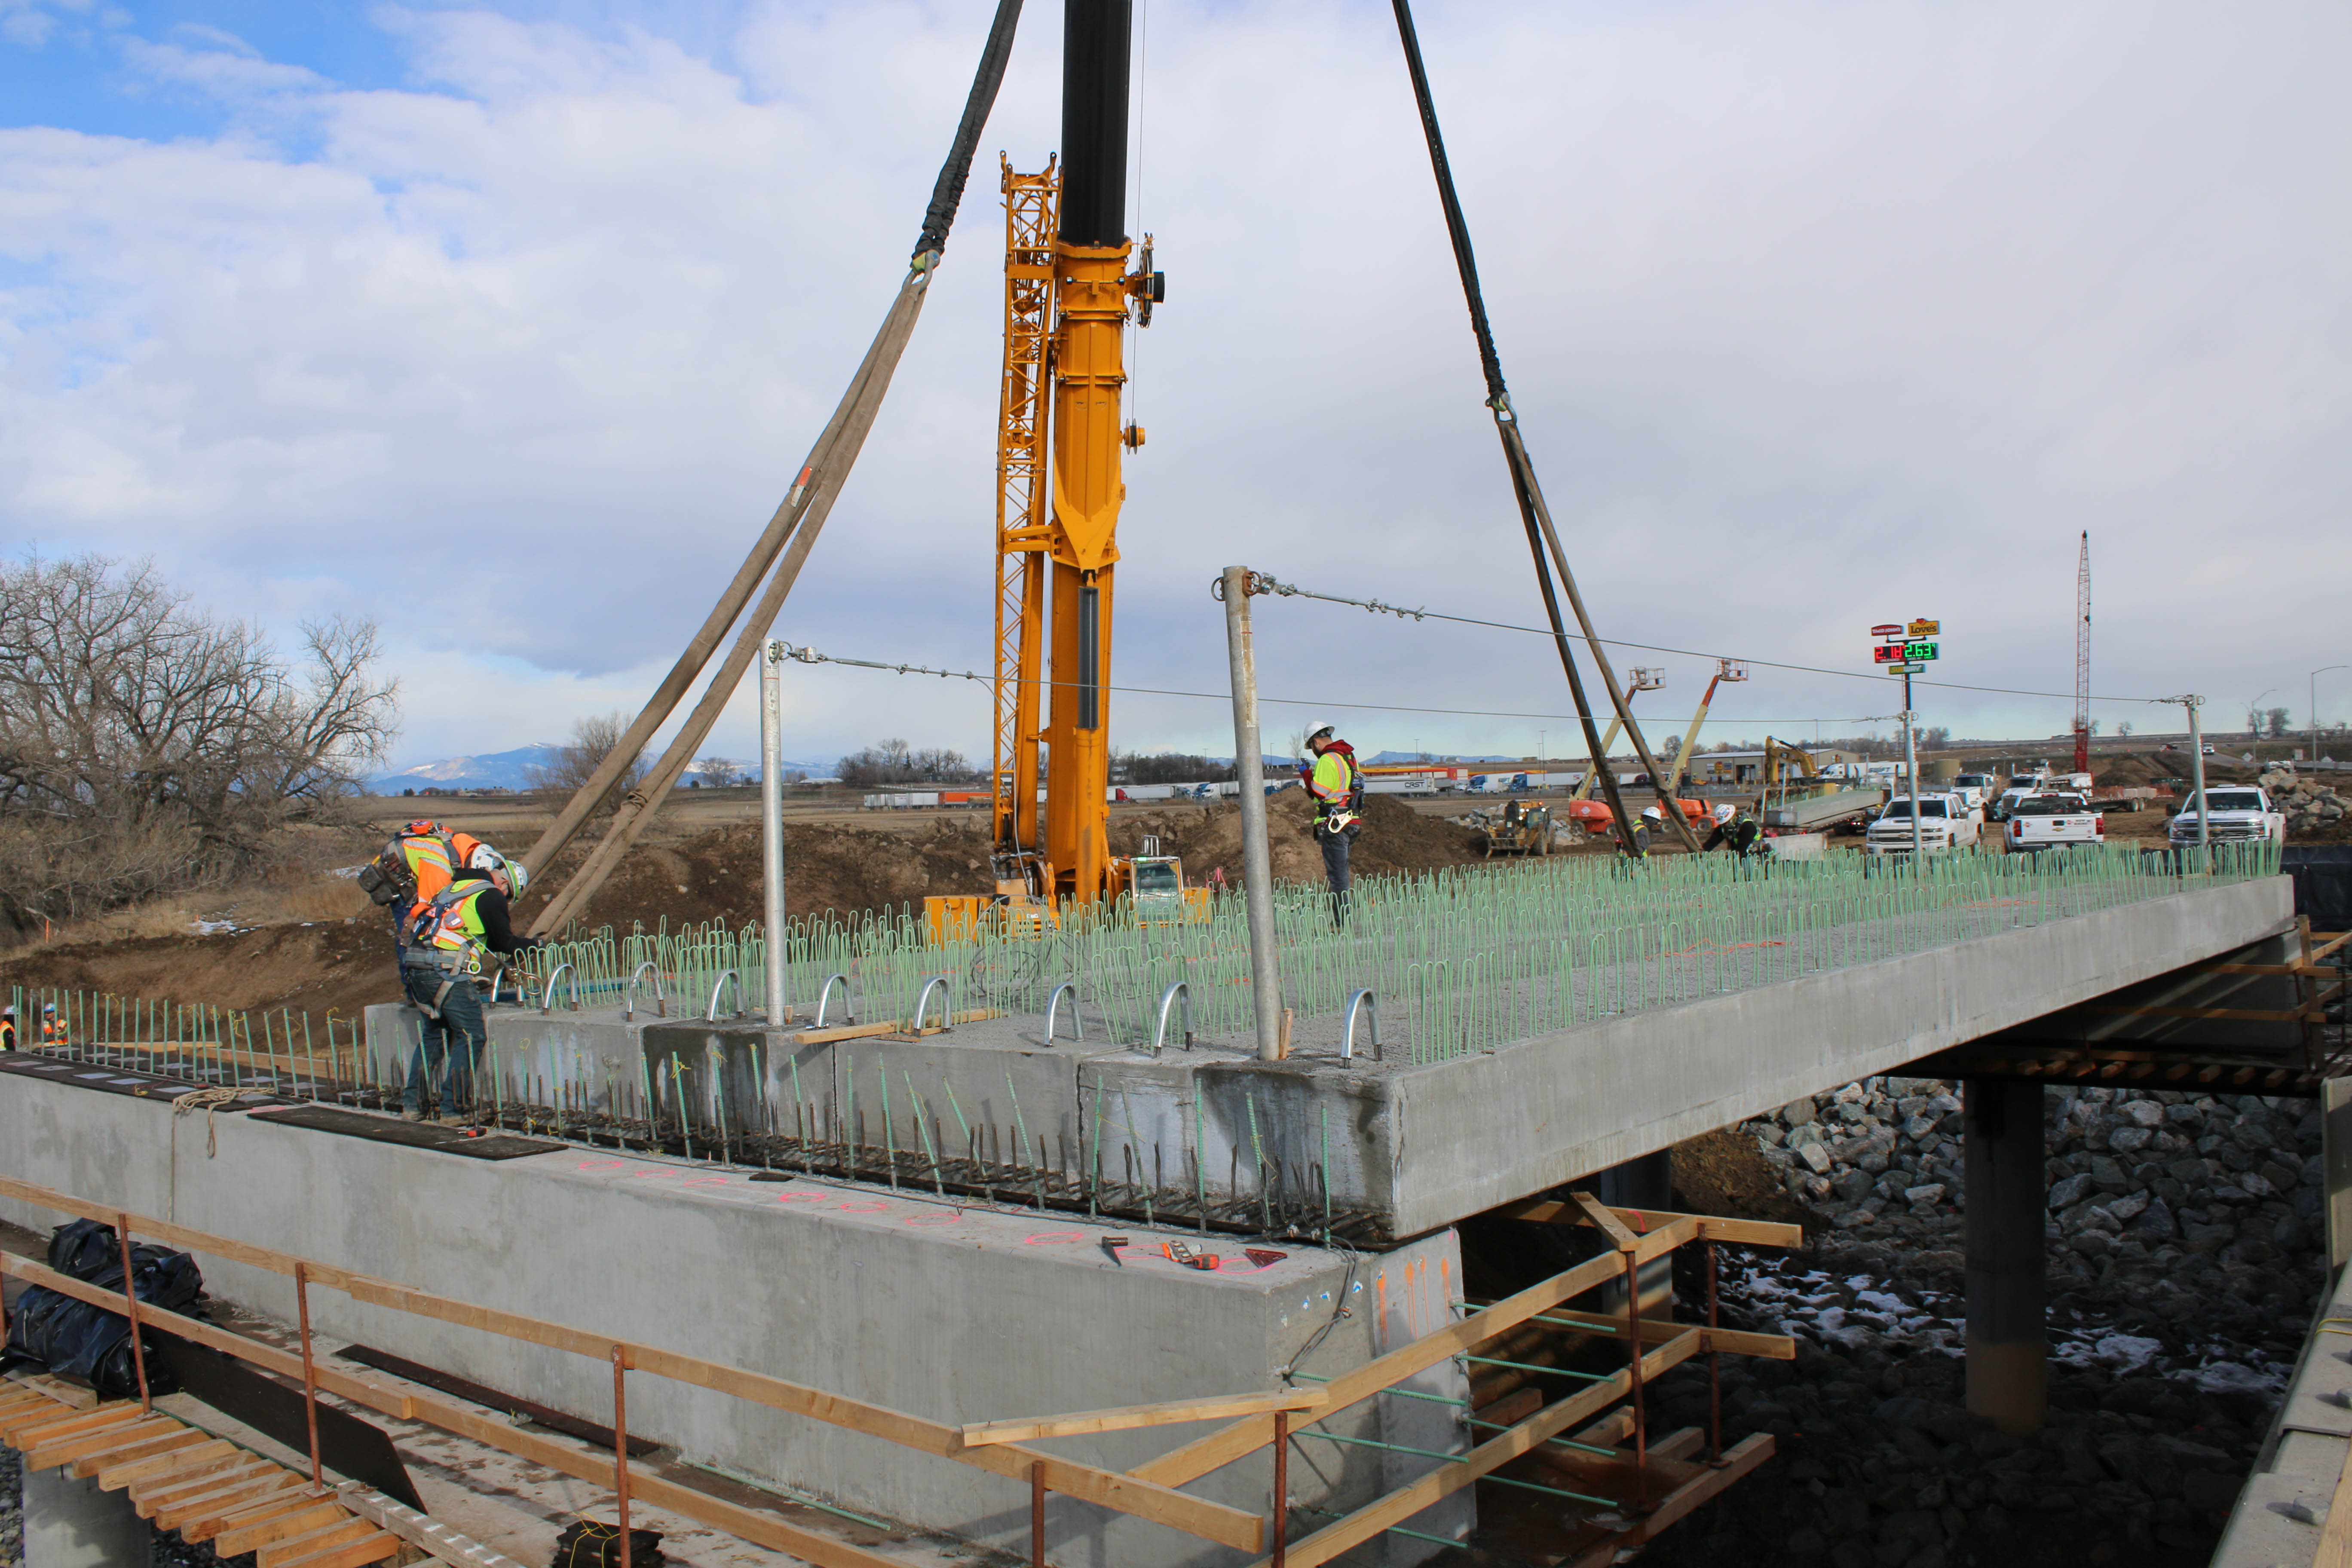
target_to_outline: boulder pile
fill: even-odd
[[[2285,816],[2285,828],[2289,837],[2307,837],[2335,826],[2346,816],[2347,803],[2334,786],[2320,784],[2315,778],[2300,777],[2289,769],[2273,769],[2262,774],[2259,782]]]

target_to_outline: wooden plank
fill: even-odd
[[[1324,1386],[1331,1398],[1325,1414],[1334,1414],[1579,1295],[1622,1277],[1622,1258],[1612,1256],[1591,1259],[1340,1376]],[[1272,1442],[1272,1416],[1253,1415],[1130,1470],[1135,1478],[1181,1487]],[[1699,1222],[1692,1216],[1682,1216],[1645,1236],[1636,1259],[1645,1261],[1692,1237]]]
[[[75,1465],[73,1474],[97,1480],[101,1489],[115,1490],[189,1472],[214,1460],[226,1459],[240,1451],[234,1445],[198,1432],[199,1442],[187,1447],[176,1447],[138,1459],[104,1458],[92,1468],[90,1460]]]
[[[1642,1336],[1644,1343],[1662,1342],[1681,1332],[1695,1330],[1702,1335],[1702,1351],[1786,1361],[1794,1361],[1794,1339],[1790,1336],[1707,1327],[1664,1319],[1643,1319]],[[1534,1321],[1623,1334],[1623,1317],[1557,1307]]]
[[[362,1483],[346,1481],[337,1492],[343,1504],[377,1527],[394,1534],[410,1545],[457,1568],[526,1568],[519,1563],[379,1492],[372,1491]],[[266,1563],[259,1568],[274,1568]]]
[[[87,1456],[150,1441],[187,1430],[177,1422],[166,1416],[138,1420],[26,1449],[25,1468],[31,1470],[47,1469]]]
[[[2310,933],[2312,940],[2323,941],[2323,945],[2315,949],[2306,948],[2305,956],[2307,963],[2328,955],[2352,941],[2352,931],[2342,933]]]
[[[822,1029],[804,1029],[785,1037],[787,1044],[812,1044],[861,1038],[904,1031],[907,1020],[893,1020],[887,1022]],[[948,1023],[956,1024],[982,1021],[1003,1016],[998,1010],[976,1009],[954,1015]],[[940,1026],[928,1026],[921,1032],[926,1037],[942,1032]]]
[[[1687,1219],[1697,1226],[1694,1238],[1737,1244],[1796,1247],[1803,1246],[1802,1226],[1656,1211],[1619,1208],[1610,1212],[1640,1233]],[[1530,1199],[1489,1210],[1489,1216],[1544,1223],[1587,1224],[1583,1212],[1572,1204],[1549,1199]]]
[[[286,1561],[310,1555],[331,1547],[349,1544],[382,1533],[373,1521],[339,1510],[338,1520],[324,1526],[260,1545],[257,1551],[257,1568],[274,1568]]]
[[[1315,1568],[1472,1484],[1483,1475],[1535,1449],[1538,1445],[1631,1393],[1630,1369],[1553,1405],[1527,1422],[1471,1448],[1459,1464],[1445,1465],[1289,1546],[1286,1558],[1287,1568]],[[1643,1355],[1642,1364],[1644,1380],[1662,1374],[1697,1352],[1696,1334],[1687,1334]],[[1254,1568],[1272,1568],[1271,1559],[1262,1561]]]
[[[133,1402],[108,1406],[88,1413],[56,1410],[46,1415],[37,1414],[15,1419],[5,1426],[5,1437],[10,1446],[23,1449],[85,1432],[95,1432],[136,1421],[141,1414],[139,1405]]]
[[[179,1538],[189,1544],[200,1544],[226,1531],[238,1531],[319,1507],[335,1507],[320,1501],[304,1483],[298,1483],[247,1503],[227,1497],[180,1522]]]
[[[239,1448],[236,1457],[222,1465],[207,1465],[173,1477],[160,1477],[153,1486],[131,1487],[131,1509],[145,1517],[163,1507],[215,1493],[234,1486],[248,1486],[276,1470],[286,1467]]]
[[[363,1565],[391,1560],[400,1553],[403,1544],[399,1538],[387,1532],[379,1532],[348,1544],[332,1547],[299,1557],[282,1560],[278,1568],[360,1568]]]
[[[1577,1191],[1570,1194],[1570,1201],[1583,1212],[1588,1223],[1602,1231],[1620,1253],[1632,1253],[1639,1247],[1639,1239],[1633,1231],[1589,1192]]]
[[[1323,1389],[1310,1387],[1139,1405],[1091,1412],[968,1424],[960,1429],[965,1445],[983,1446],[1215,1419],[1263,1412],[1316,1409],[1328,1402]]]
[[[164,1436],[132,1444],[100,1450],[76,1458],[68,1468],[68,1474],[77,1479],[88,1479],[111,1468],[124,1468],[138,1460],[152,1458],[166,1458],[205,1444],[210,1439],[208,1433],[183,1426]]]
[[[293,1259],[285,1254],[135,1214],[128,1217],[132,1233],[164,1242],[174,1247],[209,1255],[291,1277]],[[90,1203],[54,1190],[0,1176],[0,1194],[112,1226],[122,1217],[121,1210]],[[315,1264],[308,1269],[311,1283],[339,1285],[343,1271]]]
[[[1775,1452],[1774,1439],[1768,1434],[1755,1434],[1726,1452],[1722,1467],[1702,1466],[1692,1479],[1668,1494],[1651,1513],[1639,1517],[1631,1531],[1615,1532],[1572,1561],[1574,1568],[1607,1568],[1622,1551],[1647,1543],[1666,1529],[1753,1470]]]
[[[100,1395],[90,1387],[68,1383],[46,1373],[16,1373],[9,1375],[32,1389],[45,1394],[58,1402],[76,1410],[95,1409],[101,1402]]]
[[[103,1470],[98,1478],[102,1489],[124,1489],[135,1502],[196,1480],[259,1461],[259,1458],[224,1440],[216,1440],[217,1447],[206,1444],[206,1449],[187,1450],[169,1457],[171,1463],[148,1469],[146,1474],[116,1479],[116,1486],[108,1486],[109,1479],[117,1473]],[[147,1467],[124,1467],[127,1472]]]
[[[356,1520],[335,1500],[306,1493],[313,1499],[309,1506],[291,1512],[280,1512],[256,1522],[222,1529],[214,1538],[214,1552],[223,1559],[255,1552],[264,1545],[349,1522],[366,1522]]]
[[[142,1503],[159,1529],[175,1530],[209,1513],[216,1516],[266,1502],[272,1494],[300,1485],[299,1478],[278,1466],[268,1465],[260,1470],[239,1473],[214,1489],[200,1488],[180,1497]]]

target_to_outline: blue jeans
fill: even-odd
[[[404,1107],[411,1111],[430,1110],[436,1115],[454,1113],[470,1102],[471,1080],[488,1042],[482,1004],[468,977],[459,973],[437,1005],[433,998],[451,974],[438,969],[404,965],[400,974],[409,1000],[441,1014],[437,1020],[428,1014],[421,1017],[419,1047],[411,1060],[404,1095]]]

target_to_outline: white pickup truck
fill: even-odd
[[[2206,792],[2209,818],[2208,837],[2210,842],[2267,840],[2284,844],[2286,820],[2259,786],[2213,786]],[[2193,791],[2184,801],[2168,826],[2169,840],[2175,846],[2195,845],[2199,840],[2199,798]]]
[[[2026,795],[2015,802],[2008,814],[2004,834],[2005,847],[2011,851],[2039,851],[2046,848],[2104,844],[2104,818],[2080,793],[2050,791]]]
[[[1916,798],[1920,849],[1929,853],[1942,852],[1978,842],[1980,815],[1955,793],[1925,794]],[[1911,854],[1913,847],[1912,797],[1903,796],[1891,800],[1865,831],[1865,853],[1882,856]]]

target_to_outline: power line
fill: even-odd
[[[1462,710],[1316,699],[1293,699],[1260,696],[1261,704],[1315,710],[1343,710],[1449,716],[1573,721],[1576,716],[1557,713]],[[782,657],[805,664],[829,664],[907,675],[916,675],[992,684],[993,677],[969,670],[960,671],[909,663],[871,660],[825,655],[805,646],[779,642]],[[1773,719],[1708,716],[1706,724],[1771,725],[1836,724],[1860,725],[1891,721],[1896,715],[1846,718],[1793,718]],[[1231,694],[1113,685],[1096,688],[1114,692],[1231,702]],[[1041,679],[1034,683],[1041,688],[1075,687],[1079,683]]]
[[[1390,605],[1375,599],[1357,599],[1303,589],[1261,574],[1255,575],[1260,592],[1281,596],[1297,596],[1362,608],[1370,612],[1414,620],[1433,619],[1551,637],[1549,629]],[[1728,658],[1744,664],[1854,679],[1879,679],[1877,676],[1859,672],[1646,644],[1614,638],[1599,638],[1605,645],[1635,650],[1710,659]],[[1987,687],[1962,683],[1920,680],[1915,684],[1948,689],[2073,700],[2076,694]],[[2090,700],[2174,705],[2178,698],[2097,696]]]

